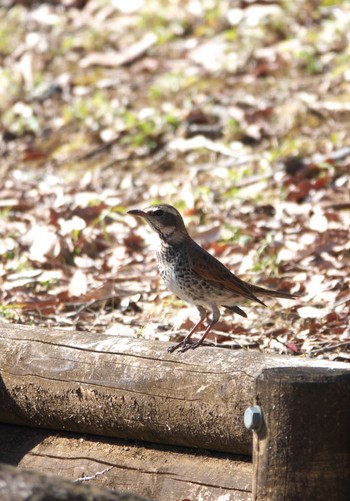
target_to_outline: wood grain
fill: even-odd
[[[313,499],[317,500],[348,501],[350,491],[350,369],[333,369],[300,367],[298,368],[272,368],[264,370],[257,380],[257,403],[262,407],[264,416],[264,426],[254,437],[254,476],[253,499],[259,501],[267,500],[275,501],[306,500]]]
[[[338,366],[317,361],[305,361],[294,358],[265,355],[255,352],[233,351],[206,346],[183,354],[167,354],[167,343],[117,337],[109,335],[0,324],[0,422],[124,438],[251,455],[252,451],[252,435],[242,424],[245,408],[253,403],[255,395],[255,379],[266,367],[299,367]]]
[[[30,500],[34,501],[60,501],[64,500],[75,501],[147,501],[147,499],[137,495],[119,492],[112,492],[111,490],[101,489],[94,487],[78,485],[66,480],[44,475],[36,472],[17,469],[5,464],[0,464],[0,483],[1,489],[0,498],[4,501],[26,501]]]
[[[139,494],[155,501],[176,501],[184,499],[197,499],[216,500],[221,498],[232,501],[251,501],[252,465],[250,458],[193,449],[174,447],[87,435],[60,432],[9,425],[0,425],[0,460],[17,466],[21,469],[34,469],[43,473],[68,478],[84,485],[91,485]]]

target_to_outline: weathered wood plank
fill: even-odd
[[[244,409],[253,402],[255,391],[255,378],[265,367],[342,366],[346,364],[329,364],[316,361],[305,361],[290,357],[266,356],[256,352],[232,351],[213,347],[201,348],[181,354],[167,354],[167,343],[119,338],[109,335],[0,324],[0,422],[88,433],[236,453],[251,454],[252,442],[251,434],[243,426]]]
[[[348,369],[301,368],[285,368],[265,369],[257,379],[257,402],[263,410],[264,424],[261,430],[254,434],[254,477],[253,500],[285,501],[311,499],[319,500],[346,501],[350,498],[350,373]]]
[[[63,500],[76,501],[147,501],[146,498],[131,494],[114,492],[94,487],[78,485],[65,480],[47,476],[36,472],[20,470],[8,465],[0,464],[0,482],[1,488],[0,495],[0,499],[4,501],[26,501],[30,500],[41,501],[59,501]]]
[[[45,473],[65,477],[76,481],[85,477],[84,485],[89,484],[107,488],[136,493],[156,501],[177,501],[183,499],[202,499],[215,501],[221,497],[227,501],[251,501],[252,463],[248,458],[183,448],[131,442],[116,439],[67,433],[56,434],[50,431],[10,425],[0,425],[0,461],[16,464],[22,469],[30,468]]]

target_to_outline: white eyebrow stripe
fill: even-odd
[[[177,210],[175,208],[167,206],[151,206],[146,209],[146,212],[151,215],[160,210],[161,210],[166,213],[169,213],[175,216],[178,216],[179,214]]]

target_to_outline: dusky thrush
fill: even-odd
[[[187,231],[181,215],[172,205],[163,204],[150,206],[144,210],[129,210],[128,214],[143,217],[158,236],[160,243],[157,255],[158,268],[166,286],[178,297],[187,302],[196,306],[199,312],[200,319],[189,332],[184,340],[173,346],[169,347],[168,351],[172,352],[178,349],[182,353],[190,348],[194,349],[201,345],[207,335],[218,321],[220,317],[219,305],[235,313],[247,318],[246,314],[237,304],[249,300],[265,305],[256,295],[293,299],[298,296],[283,291],[266,289],[243,281],[235,275],[219,261],[200,246],[192,239]],[[207,310],[211,310],[212,316],[208,326],[198,341],[194,343],[189,342],[192,335],[207,317]]]

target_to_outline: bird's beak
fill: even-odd
[[[146,217],[146,213],[144,211],[135,209],[133,210],[129,210],[127,213],[135,216]]]

